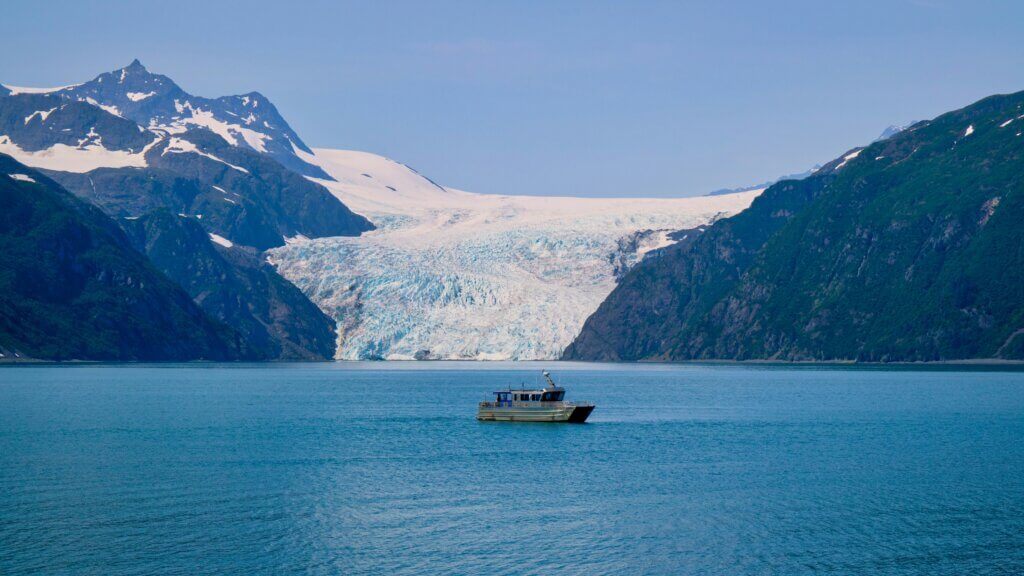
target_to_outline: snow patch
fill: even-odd
[[[179,133],[188,129],[189,125],[202,126],[212,131],[233,146],[240,146],[239,137],[249,147],[262,153],[266,153],[266,141],[273,139],[269,135],[247,128],[239,124],[233,124],[225,122],[216,118],[212,110],[205,110],[195,107],[189,102],[181,103],[175,99],[175,107],[178,113],[183,114],[187,111],[191,114],[187,117],[178,118],[169,124],[163,125],[152,124],[151,127],[163,129],[171,133]]]
[[[19,181],[35,183],[36,181],[28,175],[19,173],[8,174],[9,177],[17,181]]]
[[[102,104],[97,101],[91,97],[85,97],[84,99],[80,98],[79,101],[84,101],[94,106],[101,108],[109,113],[119,117],[123,117],[123,116],[119,109],[115,106]]]
[[[156,139],[138,153],[122,150],[108,150],[98,141],[91,142],[86,137],[80,146],[73,146],[58,144],[46,149],[37,151],[25,151],[5,136],[0,136],[0,153],[8,154],[23,164],[37,168],[83,173],[99,168],[147,167],[145,153],[160,140]]]
[[[1010,118],[1012,119],[1007,120],[999,125],[999,128],[1003,128],[1007,126],[1013,122],[1014,120],[1014,118]]]
[[[146,99],[155,95],[157,93],[154,91],[145,93],[137,92],[127,92],[126,96],[130,100],[134,102],[138,102]]]
[[[849,161],[854,159],[858,157],[863,150],[864,149],[860,149],[848,154],[844,156],[842,162],[836,166],[835,170],[838,170],[845,166]]]
[[[2,85],[10,91],[9,95],[28,94],[46,94],[60,91],[76,87],[80,84],[75,84],[71,85],[49,88],[42,88],[22,87],[7,85]]]
[[[223,247],[227,248],[231,248],[235,245],[231,241],[217,234],[213,233],[209,233],[211,241]]]
[[[166,147],[161,154],[162,157],[168,153],[193,153],[226,165],[233,169],[240,171],[244,173],[250,173],[247,169],[230,163],[212,154],[207,153],[198,149],[196,145],[190,141],[175,137],[171,137]]]
[[[963,137],[965,137],[969,136],[974,133],[974,128],[973,124],[968,126],[963,135]]]
[[[40,117],[41,122],[45,122],[49,115],[58,109],[55,107],[46,111],[36,111],[31,114],[24,119],[24,124],[26,125],[36,116]]]

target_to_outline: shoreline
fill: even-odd
[[[145,361],[117,360],[52,360],[20,357],[22,358],[0,358],[0,366],[47,366],[122,365],[154,366],[169,365],[236,365],[317,365],[402,366],[407,367],[419,365],[425,366],[446,363],[478,366],[558,364],[598,365],[677,366],[708,366],[719,365],[742,366],[791,367],[931,367],[954,366],[989,367],[1024,367],[1024,360],[984,358],[926,361],[867,362],[847,360],[800,360],[796,361],[761,359],[744,360],[724,359],[711,359],[672,361],[602,361],[550,359],[524,360],[433,359],[427,360],[277,360],[251,361],[177,360]]]

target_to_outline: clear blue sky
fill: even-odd
[[[46,2],[4,1],[2,11],[5,49],[0,57],[0,82],[42,87],[82,81],[138,58],[152,71],[167,74],[190,92],[210,97],[257,90],[270,97],[306,142],[313,146],[367,150],[398,159],[446,185],[479,192],[532,194],[677,196],[754,183],[831,159],[852,146],[870,141],[888,125],[930,117],[991,94],[1024,90],[1024,3],[932,0],[869,2],[356,2]]]

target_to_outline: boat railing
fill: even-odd
[[[505,408],[509,407],[524,408],[534,408],[538,407],[547,408],[566,408],[584,406],[590,406],[591,403],[584,401],[574,401],[570,402],[564,401],[484,401],[479,403],[481,408]]]

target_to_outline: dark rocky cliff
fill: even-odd
[[[181,286],[208,315],[230,326],[239,334],[248,356],[278,360],[332,360],[335,348],[334,322],[314,305],[299,289],[279,275],[255,249],[241,246],[226,247],[215,245],[196,219],[159,210],[140,218],[123,221],[123,225],[137,247],[148,256],[151,262]]]

